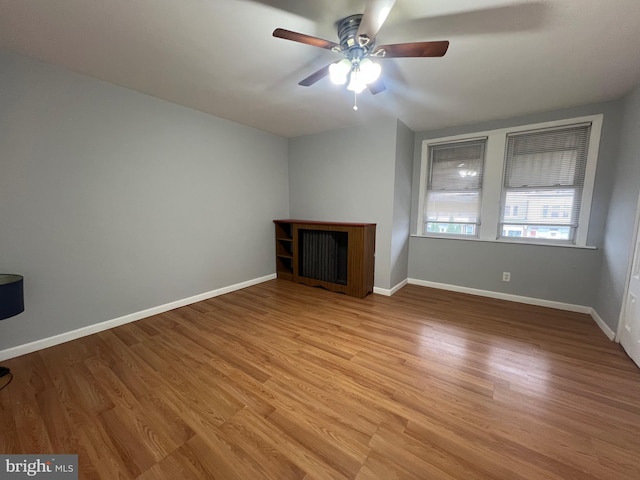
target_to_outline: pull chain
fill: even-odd
[[[354,103],[353,110],[356,111],[358,110],[357,101],[357,92],[354,91]]]

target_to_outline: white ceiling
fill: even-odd
[[[385,114],[398,117],[415,132],[618,98],[640,82],[640,0],[399,0],[377,38],[377,44],[448,39],[451,43],[446,57],[423,59],[381,59],[387,91],[374,97],[367,91],[358,96],[359,112],[352,111],[353,95],[325,78],[310,88],[297,86],[298,81],[341,56],[332,52],[271,37],[276,26],[338,42],[334,21],[363,11],[365,0],[0,0],[0,49],[16,52],[246,125],[289,137],[357,124]]]

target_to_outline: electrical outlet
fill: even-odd
[[[503,282],[510,282],[510,278],[511,276],[510,272],[503,272],[502,279]]]

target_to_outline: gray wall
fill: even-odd
[[[405,124],[398,120],[396,138],[396,160],[395,167],[393,209],[391,251],[391,288],[408,279],[408,266],[410,227],[411,194],[414,144],[414,132],[408,128]]]
[[[622,305],[628,266],[633,252],[632,238],[640,188],[640,85],[623,99],[623,109],[618,160],[614,171],[612,171],[614,187],[611,194],[606,225],[604,229],[604,239],[602,251],[602,268],[599,276],[600,280],[594,307],[601,317],[612,329],[616,331]]]
[[[397,121],[393,119],[383,119],[366,125],[335,130],[317,134],[298,137],[289,140],[289,167],[290,213],[292,218],[312,220],[377,223],[376,242],[375,287],[390,289],[392,221],[393,216]]]
[[[599,276],[608,206],[613,184],[613,174],[618,154],[619,133],[622,110],[622,102],[609,102],[520,117],[434,131],[416,133],[415,138],[411,226],[412,232],[416,233],[422,140],[457,135],[507,127],[602,113],[604,118],[588,235],[588,244],[599,248],[595,250],[527,245],[510,245],[487,242],[412,237],[410,241],[409,262],[409,277],[417,279],[568,303],[590,306],[599,287]],[[502,271],[511,271],[512,278],[510,283],[501,282]]]
[[[600,256],[597,250],[530,245],[508,244],[493,242],[475,242],[467,240],[454,240],[412,237],[410,243],[410,255],[409,278],[417,279],[496,292],[585,306],[591,306],[597,286],[600,264]],[[502,274],[505,270],[511,273],[511,282],[502,282]]]
[[[0,350],[273,273],[275,269],[272,218],[288,217],[287,140],[68,71],[17,56],[1,54],[0,65],[0,271],[24,274],[26,311],[20,315],[0,322]]]

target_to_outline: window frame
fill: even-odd
[[[417,236],[435,238],[449,238],[472,241],[483,241],[540,245],[554,245],[566,247],[587,247],[587,239],[601,134],[603,119],[602,113],[553,121],[522,125],[486,131],[472,132],[464,134],[438,138],[426,139],[422,141],[418,206],[418,215],[416,227]],[[573,243],[548,239],[540,239],[517,237],[501,237],[500,226],[500,212],[503,207],[502,200],[504,174],[506,165],[507,135],[542,129],[560,128],[587,123],[592,124],[588,146],[587,163],[585,172],[578,226]],[[478,236],[432,234],[425,231],[424,211],[429,162],[429,147],[439,144],[476,140],[487,137],[484,163],[483,180],[480,197],[480,223]]]

